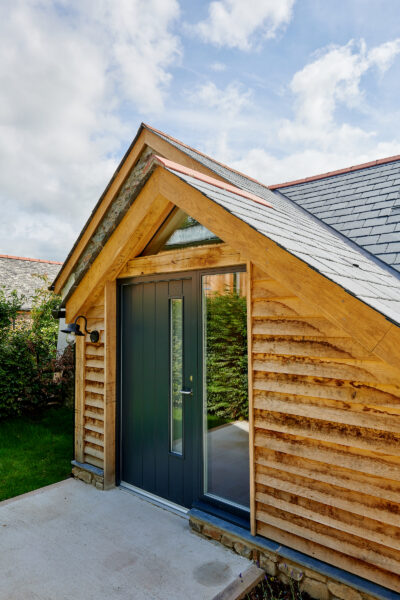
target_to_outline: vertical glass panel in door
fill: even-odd
[[[246,280],[246,272],[219,273],[202,276],[203,348],[204,471],[204,494],[214,499],[245,509],[249,508],[249,435],[248,412],[248,382]]]
[[[183,418],[182,395],[181,391],[183,384],[183,298],[172,298],[170,301],[170,451],[176,454],[182,455],[183,451]]]

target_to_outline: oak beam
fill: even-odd
[[[128,260],[142,251],[166,218],[173,208],[173,204],[158,193],[159,173],[154,173],[132,205],[127,212],[124,218],[113,233],[66,304],[66,322],[72,322],[80,314],[84,314],[104,287],[106,281],[111,281],[116,279]]]
[[[214,244],[199,247],[165,251],[151,256],[138,257],[128,261],[124,268],[119,274],[119,278],[124,278],[140,276],[156,273],[166,273],[188,271],[205,268],[235,266],[244,262],[239,251],[231,249],[227,244]]]

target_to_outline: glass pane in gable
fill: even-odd
[[[220,241],[215,235],[192,218],[187,215],[180,228],[176,229],[169,238],[161,249],[162,250],[166,250],[175,248],[179,248]]]
[[[171,250],[188,247],[214,243],[220,243],[223,241],[214,234],[180,209],[175,209],[148,245],[143,253],[145,255],[157,254],[158,252]]]

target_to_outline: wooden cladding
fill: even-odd
[[[248,321],[251,370],[249,374],[250,396],[251,515],[252,531],[400,592],[400,426],[400,371],[381,360],[337,325],[329,320],[313,305],[295,296],[284,285],[248,263]],[[114,478],[115,388],[115,365],[112,358],[116,332],[114,284],[109,283],[107,299],[102,294],[87,312],[89,329],[95,328],[100,331],[100,344],[91,344],[88,336],[78,341],[77,358],[76,455],[80,460],[104,469],[110,486]],[[129,260],[121,273],[123,277],[157,272],[200,268],[210,261],[213,267],[245,262],[242,256],[224,244],[213,247],[188,249]]]
[[[254,483],[256,532],[400,592],[400,449],[400,372],[370,353],[360,344],[321,315],[316,307],[297,298],[266,273],[254,268],[252,284],[252,366],[254,426]]]
[[[96,305],[91,307],[87,312],[88,330],[97,329],[100,334],[100,343],[92,344],[88,335],[84,339],[84,362],[84,391],[82,400],[83,404],[82,441],[82,462],[88,463],[100,468],[104,469],[104,422],[105,418],[104,411],[105,381],[104,356],[104,299],[100,296]]]

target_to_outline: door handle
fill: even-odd
[[[180,390],[180,392],[179,393],[183,395],[192,395],[192,390]]]

